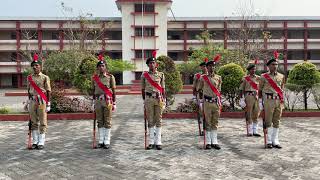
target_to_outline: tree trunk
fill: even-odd
[[[308,91],[306,88],[304,91],[304,105],[306,111],[307,109],[307,95]]]

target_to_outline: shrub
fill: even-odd
[[[174,95],[176,94],[181,90],[183,86],[180,73],[176,68],[174,61],[169,57],[165,56],[159,56],[157,59],[159,65],[158,69],[159,71],[164,73],[165,77],[165,89],[167,97],[167,101],[169,105],[172,105],[174,101]]]
[[[224,97],[225,97],[229,104],[233,111],[234,109],[235,111],[235,103],[237,98],[238,92],[239,94],[239,89],[238,89],[241,83],[242,79],[245,74],[241,66],[233,63],[230,63],[220,67],[217,74],[221,76],[222,78],[222,83],[221,92]]]
[[[11,110],[7,107],[1,107],[0,110],[0,114],[8,114],[10,111]]]
[[[304,95],[304,102],[305,110],[307,110],[307,103],[311,89],[315,84],[320,83],[320,74],[317,70],[315,65],[307,61],[304,61],[304,62],[296,64],[290,72],[288,78],[288,83],[300,86],[302,86],[302,91]]]

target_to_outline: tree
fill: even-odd
[[[182,88],[183,84],[182,82],[180,73],[175,66],[175,64],[173,60],[169,57],[165,56],[159,56],[157,59],[158,65],[159,63],[158,69],[159,71],[164,73],[165,77],[165,89],[167,97],[167,101],[169,105],[172,105],[174,101],[174,95],[178,93]]]
[[[241,66],[234,63],[230,63],[220,67],[217,74],[221,76],[222,78],[222,83],[221,92],[222,94],[226,99],[229,103],[232,110],[235,110],[235,105],[236,99],[238,96],[239,89],[238,89],[241,83],[242,79],[245,74],[245,73],[242,67]]]
[[[45,61],[43,68],[46,73],[50,77],[51,81],[56,82],[60,82],[62,81],[67,84],[72,84],[73,79],[76,71],[79,65],[82,60],[83,59],[87,57],[92,56],[91,54],[84,51],[68,50],[70,51],[57,51],[50,53],[50,54]]]
[[[92,76],[96,71],[96,65],[98,61],[98,60],[95,56],[91,55],[87,56],[83,59],[81,61],[75,72],[73,80],[73,85],[81,92],[89,96],[92,92],[92,86],[91,88],[92,82]],[[119,60],[114,60],[107,56],[104,57],[104,58],[106,62],[108,71],[112,73],[122,72],[126,70],[134,70],[134,65],[129,63],[130,62]]]
[[[215,43],[213,39],[214,34],[211,33],[207,30],[202,31],[197,37],[198,40],[203,42],[203,46],[201,48],[197,49],[192,49],[191,47],[192,54],[188,57],[188,61],[184,63],[178,65],[178,68],[180,72],[182,72],[185,77],[189,77],[193,76],[196,72],[200,71],[199,65],[206,57],[207,59],[212,60],[217,54],[221,54],[221,59],[218,64],[217,67],[219,67],[229,63],[233,63],[241,65],[243,67],[245,67],[249,60],[245,54],[241,51],[240,50],[236,50],[224,49],[224,48],[221,43]]]
[[[290,72],[288,78],[288,83],[300,86],[302,87],[302,91],[304,95],[304,106],[305,110],[307,110],[308,100],[310,93],[310,91],[315,84],[320,83],[320,72],[318,72],[315,65],[307,61],[304,61],[304,62],[296,64]]]

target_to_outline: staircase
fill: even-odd
[[[130,88],[128,94],[141,94],[141,80],[132,80],[132,85],[131,83]]]

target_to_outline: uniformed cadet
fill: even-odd
[[[29,99],[27,104],[27,108],[30,114],[31,119],[32,141],[32,149],[40,149],[40,150],[44,148],[45,140],[45,135],[47,131],[48,124],[47,123],[47,114],[50,110],[50,99],[51,93],[50,78],[42,73],[42,62],[38,60],[38,55],[34,54],[33,60],[31,64],[33,70],[33,74],[28,75],[28,81],[27,86]],[[40,127],[39,125],[40,122]]]
[[[205,58],[204,61],[199,64],[199,66],[201,70],[201,72],[195,74],[193,80],[193,87],[192,85],[193,93],[193,99],[197,99],[199,94],[198,95],[198,91],[197,89],[200,79],[203,74],[207,74],[207,72],[206,63],[208,62],[208,58]]]
[[[149,136],[149,144],[147,148],[148,150],[156,148],[158,150],[162,149],[161,137],[162,115],[162,113],[165,107],[165,98],[166,100],[165,91],[165,78],[164,73],[157,71],[157,65],[155,55],[152,57],[147,59],[146,63],[149,67],[149,71],[143,73],[141,77],[142,97],[144,101],[144,104],[146,112],[146,117],[148,122]]]
[[[259,76],[255,74],[256,70],[256,63],[258,62],[254,61],[256,62],[251,62],[246,68],[250,74],[245,76],[242,80],[242,82],[239,89],[240,91],[240,104],[244,109],[245,107],[248,132],[248,136],[253,136],[251,135],[258,137],[262,136],[258,133],[258,119],[260,111],[258,93],[258,87],[260,79],[260,76]]]
[[[285,82],[285,76],[277,71],[278,65],[277,57],[274,57],[268,61],[266,65],[268,66],[269,72],[261,75],[259,86],[259,97],[263,99],[263,103],[265,114],[265,120],[267,131],[267,148],[282,148],[280,145],[278,135],[279,137],[279,128],[280,120],[284,106],[283,101],[283,89]]]
[[[193,87],[192,85],[193,93],[193,101],[199,105],[199,109],[197,110],[201,111],[199,113],[200,115],[203,114],[203,101],[202,97],[199,96],[199,92],[197,88],[198,88],[201,76],[204,74],[208,74],[207,73],[206,63],[208,62],[208,58],[205,58],[204,61],[199,64],[199,66],[201,70],[201,72],[195,74],[193,80]],[[199,132],[200,136],[201,135],[203,134],[201,130],[201,126],[202,122],[201,120],[202,119],[198,120]]]
[[[108,72],[107,64],[103,59],[103,55],[99,55],[99,61],[96,66],[97,68],[97,73],[93,77],[93,85],[92,83],[94,93],[93,96],[94,102],[94,106],[97,122],[98,120],[98,127],[99,139],[98,148],[109,149],[110,145],[111,132],[112,122],[112,113],[116,108],[116,96],[115,91],[116,85],[114,76]]]
[[[214,67],[216,63],[215,61],[209,61],[206,65],[208,71],[208,75],[203,75],[200,79],[198,90],[203,92],[204,103],[203,107],[204,109],[206,128],[206,149],[210,149],[212,148],[220,150],[221,148],[218,143],[217,137],[218,121],[219,116],[220,118],[221,98],[220,94],[222,81],[221,76],[220,76],[214,73]],[[211,88],[212,85],[214,89]]]

